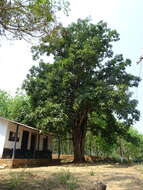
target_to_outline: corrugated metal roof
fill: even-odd
[[[11,123],[13,123],[17,125],[22,126],[29,129],[33,130],[38,131],[40,132],[41,131],[37,129],[32,127],[18,122],[11,120],[1,117],[0,118],[2,120],[7,121]],[[42,133],[45,134],[53,135],[55,134],[47,133]]]
[[[24,124],[11,120],[1,117],[0,118],[1,119],[7,121],[11,123],[15,123],[14,124],[22,126],[33,130],[40,131],[37,129]]]

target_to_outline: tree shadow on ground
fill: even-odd
[[[128,173],[128,174],[120,172],[115,172],[111,174],[112,173],[105,173],[104,171],[104,174],[101,173],[103,180],[105,184],[115,184],[117,183],[120,188],[126,190],[132,189],[135,190],[143,190],[143,181],[137,176],[133,175],[133,173]]]
[[[107,165],[106,163],[107,168],[128,168],[132,166],[134,166],[136,165],[131,163],[130,165],[130,163],[126,164],[117,163],[115,164],[111,164]]]
[[[80,163],[68,162],[64,162],[66,163],[61,163],[60,166],[64,166],[77,167],[81,167],[96,166],[106,166],[108,168],[126,168],[136,165],[134,164],[122,164],[118,162],[117,163],[111,162],[88,162]]]
[[[9,188],[5,183],[1,182],[0,183],[0,190],[9,190]]]

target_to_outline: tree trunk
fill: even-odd
[[[122,144],[121,140],[121,138],[119,143],[121,144],[119,144],[120,152],[120,158],[122,164],[124,160],[123,156],[124,157]]]
[[[73,137],[73,144],[74,158],[73,162],[76,163],[81,163],[85,162],[84,152],[85,138],[86,133],[84,128],[78,127],[77,126],[75,127],[74,128],[72,133]]]
[[[92,142],[90,138],[89,140],[89,148],[90,156],[92,156]]]

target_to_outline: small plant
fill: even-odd
[[[10,177],[9,182],[8,180],[8,185],[10,189],[15,190],[17,189],[18,190],[21,188],[21,185],[24,181],[24,179],[29,177],[30,176],[31,178],[32,174],[29,172],[25,172],[27,171],[23,170],[19,172],[11,172],[9,173]]]
[[[58,181],[61,185],[66,186],[64,187],[68,190],[73,190],[78,186],[77,183],[78,181],[77,180],[69,170],[63,170],[57,174],[57,177]]]
[[[10,177],[8,185],[9,185],[10,189],[15,190],[15,189],[19,189],[19,187],[21,184],[23,180],[23,178],[21,174],[22,173],[10,173]]]
[[[91,171],[89,172],[90,176],[95,176],[96,175],[94,171]]]

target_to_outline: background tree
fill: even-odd
[[[105,138],[99,134],[98,135],[94,135],[89,131],[88,130],[86,137],[85,147],[85,151],[86,155],[94,156],[101,159],[104,158],[108,157],[112,158],[113,156],[114,151],[117,149],[117,145],[116,142],[112,143],[112,145],[109,141],[108,143]]]
[[[143,141],[143,135],[139,134],[139,132],[132,127],[131,127],[127,133],[127,134],[123,136],[118,138],[118,143],[117,141],[118,149],[116,150],[119,150],[120,156],[121,156],[128,161],[139,160],[137,161],[142,160],[143,153],[142,149]]]
[[[13,97],[9,95],[10,94],[4,91],[0,90],[0,117],[4,117],[11,120],[15,120],[15,121],[34,126],[33,120],[31,119],[32,111],[31,105],[28,97],[22,93],[17,93],[16,96]]]
[[[93,133],[89,131],[88,132],[86,138],[86,143],[85,145],[86,155],[96,156],[94,157],[94,160],[98,161],[99,160],[100,161],[104,159],[107,161],[113,160],[111,161],[132,162],[141,162],[143,159],[142,160],[143,154],[142,148],[143,144],[143,135],[141,134],[136,130],[132,127],[130,127],[130,128],[126,133],[117,135],[116,137],[116,141],[115,141],[111,144],[109,140],[108,142],[106,136],[102,136],[101,134],[95,135],[93,135]]]
[[[29,125],[35,127],[33,124],[34,124],[32,118],[31,119],[32,112],[31,103],[30,105],[29,97],[22,93],[23,92],[18,92],[13,98],[12,96],[10,101],[9,108],[10,112],[9,117],[9,119],[15,120],[15,121]]]
[[[126,71],[126,67],[131,65],[131,60],[124,60],[122,55],[113,56],[112,45],[113,42],[118,40],[119,36],[115,30],[112,30],[107,27],[106,23],[100,21],[97,25],[90,23],[88,19],[85,20],[78,20],[77,23],[73,23],[67,27],[61,27],[60,31],[44,38],[42,43],[38,46],[33,48],[34,56],[35,59],[42,55],[53,56],[54,60],[53,64],[43,63],[42,60],[38,67],[33,67],[24,84],[24,88],[30,98],[35,116],[37,122],[41,124],[43,129],[52,130],[59,126],[54,124],[53,118],[56,118],[64,123],[63,128],[72,135],[74,158],[75,163],[84,161],[84,153],[85,137],[88,130],[96,129],[100,127],[103,131],[107,132],[107,137],[112,134],[116,134],[120,131],[116,121],[121,118],[125,125],[128,126],[134,121],[139,119],[139,113],[136,109],[137,102],[131,98],[131,95],[128,90],[129,87],[138,86],[139,78],[127,73]],[[55,114],[50,117],[54,106],[56,105]],[[102,118],[102,124],[96,122],[98,118]]]
[[[0,117],[4,117],[9,118],[10,113],[10,109],[9,108],[11,98],[9,94],[7,92],[0,90]]]
[[[56,13],[61,10],[66,12],[68,5],[68,3],[61,0],[57,1],[57,0],[53,1],[53,0],[6,0],[0,0],[0,35],[6,35],[8,38],[10,34],[11,37],[20,38],[25,38],[28,36],[33,37],[37,36],[40,37],[46,34],[46,35],[50,33],[51,29],[56,26]]]

